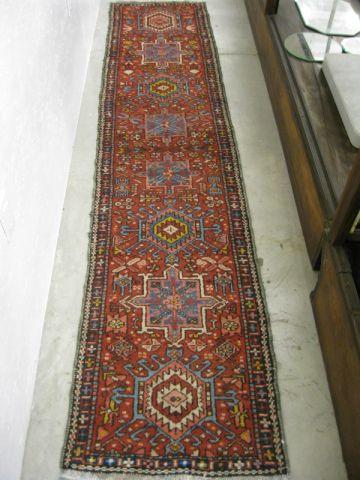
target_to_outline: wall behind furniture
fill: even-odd
[[[20,2],[0,0],[0,237],[0,439],[0,479],[15,480],[19,478],[28,423],[45,310],[64,196],[86,72],[100,0],[35,0]]]

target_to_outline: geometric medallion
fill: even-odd
[[[170,63],[178,64],[182,64],[182,55],[186,54],[181,49],[181,42],[168,42],[161,36],[156,39],[155,42],[142,42],[142,50],[138,52],[142,57],[142,65],[150,64],[155,63],[157,68],[164,68],[168,67]]]
[[[154,277],[150,274],[143,274],[144,280],[144,294],[126,300],[126,304],[142,309],[142,332],[150,332],[156,330],[164,331],[165,338],[175,345],[185,339],[185,331],[198,331],[206,333],[206,310],[212,309],[217,306],[222,306],[224,302],[214,297],[205,295],[204,288],[203,275],[195,274],[191,277],[184,277],[181,271],[172,266],[164,270],[164,277]]]
[[[182,187],[190,187],[191,181],[191,173],[189,167],[189,162],[186,160],[172,160],[172,155],[168,153],[164,155],[164,156],[162,161],[153,161],[147,162],[147,170],[146,174],[147,178],[147,186],[151,188],[154,187],[166,187],[167,193],[173,193],[175,187],[181,186]]]
[[[186,136],[186,122],[184,114],[178,114],[163,112],[161,113],[149,115],[147,113],[145,116],[145,128],[146,138],[155,137],[161,137],[164,143],[169,143],[172,137],[177,136]]]
[[[147,27],[156,31],[163,31],[168,29],[172,27],[173,25],[173,16],[169,15],[164,12],[156,12],[145,16],[145,23]]]
[[[159,32],[163,32],[175,28],[179,27],[179,20],[176,14],[171,14],[163,10],[158,10],[150,13],[146,14],[142,17],[140,14],[139,19],[139,24],[142,24],[145,29],[154,31]]]
[[[187,98],[190,91],[189,78],[174,75],[156,74],[147,74],[140,78],[137,84],[137,95],[140,97],[144,97],[147,99],[155,99],[160,102],[164,101],[173,96],[175,101],[184,101],[186,96]]]
[[[154,208],[143,209],[129,218],[127,224],[121,225],[119,230],[121,236],[126,240],[126,253],[131,253],[136,251],[142,254],[149,251],[153,256],[157,256],[161,251],[168,253],[165,259],[165,264],[176,264],[176,254],[182,252],[187,255],[195,249],[209,249],[214,252],[219,251],[219,245],[223,245],[226,240],[226,236],[222,235],[222,225],[218,222],[213,224],[212,210],[210,210],[204,215],[198,216],[194,215],[189,208],[176,210],[170,207],[163,209],[159,207],[154,215]],[[212,243],[216,239],[218,243]]]
[[[195,223],[192,219],[188,217],[171,210],[168,210],[153,218],[148,227],[147,238],[155,243],[167,251],[171,251],[174,252],[196,238]]]
[[[194,425],[207,416],[206,407],[206,384],[198,377],[188,370],[185,366],[175,360],[142,384],[143,390],[143,395],[142,412],[144,416],[154,423],[174,439],[177,439],[183,435]]]
[[[180,241],[185,237],[189,236],[189,226],[184,222],[170,215],[165,218],[160,220],[153,225],[153,233],[160,241],[164,242],[168,245],[173,245]]]
[[[172,82],[165,78],[161,78],[149,84],[149,89],[150,93],[165,98],[171,95],[177,91],[177,84]]]

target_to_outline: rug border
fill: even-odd
[[[279,430],[280,442],[284,459],[285,472],[279,475],[288,475],[290,472],[282,415],[280,392],[278,384],[277,365],[277,361],[274,348],[274,343],[270,319],[270,315],[267,303],[267,298],[264,285],[261,274],[261,268],[257,251],[254,232],[246,188],[241,161],[241,157],[227,97],[219,53],[215,39],[210,17],[206,2],[187,2],[186,3],[196,3],[203,4],[210,34],[212,47],[215,56],[218,76],[218,80],[224,104],[227,121],[236,155],[235,154],[239,175],[238,180],[242,189],[243,196],[245,207],[247,224],[250,236],[252,253],[251,260],[252,260],[257,283],[260,290],[260,300],[264,311],[265,323],[267,330],[267,342],[273,366],[272,375],[274,390],[274,396],[276,408],[276,416]],[[172,4],[177,2],[168,2]]]
[[[61,471],[71,470],[80,472],[136,474],[140,476],[147,475],[153,476],[180,475],[219,477],[229,476],[233,478],[247,476],[271,476],[278,475],[283,476],[289,474],[289,465],[281,409],[280,393],[278,385],[277,368],[269,311],[267,305],[264,285],[261,278],[253,228],[241,163],[241,159],[230,111],[225,88],[219,54],[206,1],[147,1],[133,1],[108,2],[108,20],[99,97],[97,133],[93,194],[93,199],[90,213],[91,219],[88,247],[88,261],[83,292],[83,298],[77,337],[76,350],[73,370],[65,437],[61,458]],[[110,47],[113,29],[112,20],[114,6],[147,6],[161,4],[167,5],[182,4],[200,5],[203,10],[212,51],[214,55],[214,63],[223,110],[231,146],[234,150],[236,159],[236,165],[238,172],[237,185],[243,201],[249,238],[248,246],[252,252],[249,257],[252,274],[255,286],[260,290],[256,295],[259,302],[259,307],[263,309],[263,320],[261,324],[265,324],[266,332],[261,334],[261,340],[266,346],[270,355],[271,367],[265,368],[266,375],[270,374],[274,391],[269,394],[269,398],[275,402],[273,425],[277,427],[279,435],[279,442],[274,446],[280,449],[283,456],[283,466],[275,468],[272,472],[261,470],[252,470],[208,471],[182,468],[158,471],[134,468],[77,466],[71,465],[65,466],[66,456],[70,446],[70,439],[71,423],[76,417],[74,410],[79,373],[81,361],[81,351],[83,347],[83,337],[87,332],[88,323],[86,313],[89,293],[91,289],[89,285],[93,269],[91,261],[96,251],[96,229],[98,221],[96,214],[99,206],[98,194],[101,184],[102,151],[104,100],[105,96]]]
[[[76,349],[72,372],[72,380],[69,395],[69,403],[67,420],[65,432],[65,439],[62,450],[61,459],[61,467],[64,471],[70,469],[70,467],[65,467],[65,457],[69,448],[71,424],[74,414],[74,406],[76,395],[77,381],[77,377],[81,360],[81,353],[83,340],[83,336],[87,331],[86,309],[90,290],[89,285],[93,268],[91,260],[96,251],[96,235],[97,217],[96,213],[99,208],[99,198],[101,172],[103,128],[104,101],[109,60],[109,56],[112,33],[112,21],[113,10],[112,6],[118,2],[111,2],[109,5],[107,19],[107,27],[104,56],[102,62],[102,67],[100,91],[98,97],[97,122],[97,128],[96,149],[93,182],[92,201],[89,215],[91,219],[89,231],[87,235],[89,238],[87,248],[87,262],[85,278],[83,288],[82,302],[76,342]]]

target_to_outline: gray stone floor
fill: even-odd
[[[276,357],[284,428],[290,467],[289,480],[345,480],[346,476],[330,397],[309,298],[309,294],[316,282],[316,275],[311,269],[307,256],[279,138],[264,80],[242,0],[208,0],[208,5],[222,66],[225,85],[240,152],[262,278],[265,289],[270,316]],[[100,12],[82,105],[58,244],[43,336],[31,421],[29,429],[22,476],[22,480],[54,480],[104,478],[100,475],[90,475],[60,470],[60,458],[68,412],[69,395],[86,270],[97,125],[97,110],[107,23],[107,2],[104,1]],[[104,475],[109,480],[123,478],[123,475]]]

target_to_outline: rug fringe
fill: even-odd
[[[58,478],[58,480],[146,480],[146,477],[151,477],[151,480],[205,480],[203,479],[209,476],[205,474],[202,476],[172,474],[166,475],[153,475],[149,476],[140,474],[128,474],[130,473],[109,475],[108,473],[95,473],[72,471],[63,471]],[[256,476],[256,480],[280,480],[290,480],[289,475],[278,475],[274,476]],[[219,479],[244,480],[249,480],[248,476],[241,475],[239,476],[220,476],[215,478]]]

